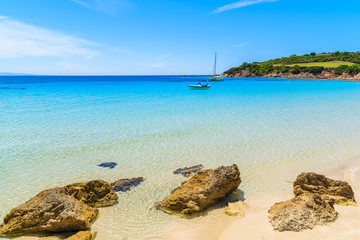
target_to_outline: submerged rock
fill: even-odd
[[[159,208],[169,213],[174,213],[182,215],[189,215],[198,213],[213,205],[226,196],[236,190],[241,182],[239,168],[235,164],[231,166],[222,166],[216,169],[201,170],[195,174],[192,178],[185,182],[179,187],[173,191],[171,195],[167,196],[164,200],[159,203]]]
[[[275,230],[280,231],[296,231],[296,232],[307,229],[312,229],[316,225],[323,225],[329,222],[335,221],[338,214],[333,207],[334,201],[333,199],[324,200],[320,195],[316,194],[305,193],[290,200],[283,202],[277,203],[271,207],[269,211],[270,215],[269,218],[271,223]]]
[[[106,163],[102,163],[96,166],[109,168],[111,169],[115,167],[116,165],[117,167],[117,163],[113,162],[104,162]]]
[[[203,169],[203,165],[199,164],[200,165],[196,165],[191,167],[180,168],[174,171],[173,173],[176,174],[182,174],[182,175],[187,177],[191,175],[193,173],[195,173],[202,169]]]
[[[230,203],[229,201],[228,205],[225,210],[225,214],[229,215],[230,216],[237,216],[244,217],[245,215],[245,209],[248,207],[247,204],[242,201],[237,201],[239,202]]]
[[[110,184],[104,181],[100,180],[94,180],[89,182],[83,183],[76,183],[68,185],[63,187],[67,194],[74,197],[79,200],[91,206],[95,207],[99,207],[110,206],[116,204],[118,199],[118,195],[114,192]]]
[[[298,196],[304,193],[315,193],[320,195],[324,197],[333,198],[336,204],[344,204],[342,205],[355,204],[356,202],[354,197],[354,193],[351,187],[347,182],[338,180],[334,180],[327,178],[323,175],[318,174],[310,172],[311,173],[301,173],[297,178],[293,184],[293,190],[295,195]]]
[[[139,177],[137,178],[125,179],[121,179],[116,181],[112,183],[111,184],[112,189],[117,192],[121,191],[123,192],[131,190],[131,187],[138,186],[142,181],[143,183],[144,179],[143,177]]]
[[[44,190],[23,204],[20,205],[11,210],[10,213],[5,216],[3,223],[0,227],[0,235],[9,236],[13,236],[25,234],[53,232],[62,232],[86,230],[90,228],[91,224],[95,221],[99,214],[98,210],[87,205],[71,196],[67,195],[66,191],[62,188],[54,188],[52,189]]]

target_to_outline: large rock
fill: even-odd
[[[176,213],[182,215],[189,215],[198,213],[210,206],[213,205],[226,196],[238,188],[238,187],[241,182],[239,168],[235,164],[231,166],[221,167],[214,170],[212,169],[198,171],[192,178],[185,182],[179,187],[173,191],[171,195],[167,196],[163,201],[159,203],[159,208],[169,213]]]
[[[118,199],[118,195],[114,192],[110,184],[104,181],[100,180],[94,180],[89,182],[83,183],[76,183],[65,186],[64,189],[68,195],[72,196],[81,201],[91,206],[96,207],[110,206],[116,204]]]
[[[269,211],[270,215],[270,222],[274,228],[274,230],[283,231],[296,231],[296,232],[307,229],[312,229],[316,225],[322,225],[336,220],[338,214],[333,207],[334,201],[333,199],[329,199],[325,200],[320,195],[316,194],[305,193],[290,200],[283,202],[277,203],[271,207]]]
[[[99,211],[72,197],[66,194],[66,191],[62,188],[54,188],[52,189],[44,190],[23,204],[20,205],[11,210],[10,213],[5,216],[3,224],[0,227],[0,235],[11,236],[34,233],[55,232],[61,232],[87,230],[96,219],[98,217]]]
[[[354,193],[351,187],[347,182],[338,180],[334,180],[327,178],[323,175],[318,174],[312,172],[308,173],[301,173],[297,178],[293,184],[293,190],[295,195],[298,196],[304,193],[314,193],[319,194],[324,197],[333,198],[336,204],[344,204],[342,205],[355,204],[356,202],[354,197]]]

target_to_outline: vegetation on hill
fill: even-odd
[[[341,65],[345,65],[350,66],[356,64],[354,63],[342,61],[332,61],[330,62],[317,62],[303,63],[299,63],[288,65],[286,66],[290,66],[292,67],[296,65],[303,66],[307,67],[318,66],[326,68],[336,68],[340,66]],[[273,66],[280,66],[283,64],[277,64]]]
[[[331,72],[339,76],[346,73],[352,76],[356,75],[360,73],[360,52],[335,52],[333,53],[319,53],[321,54],[312,53],[299,56],[295,55],[291,55],[290,57],[286,57],[270,60],[263,62],[244,63],[239,66],[230,69],[223,73],[230,75],[235,75],[244,71],[259,76],[275,73],[277,74],[282,73],[298,74],[303,73],[311,73],[315,75],[321,74],[324,71]]]

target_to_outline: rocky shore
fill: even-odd
[[[96,230],[91,232],[91,226],[99,216],[99,210],[95,207],[105,207],[117,204],[118,196],[111,184],[101,180],[94,180],[86,183],[76,183],[65,186],[48,189],[41,192],[24,203],[14,208],[6,215],[0,228],[0,236],[11,237],[22,235],[37,235],[46,234],[50,235],[39,239],[94,240],[97,234]],[[336,221],[340,216],[336,209],[336,205],[349,206],[355,206],[356,202],[354,193],[350,185],[344,181],[331,179],[316,173],[309,172],[299,174],[293,184],[293,192],[295,196],[287,201],[275,203],[268,211],[268,226],[272,226],[274,231],[283,232],[297,232],[312,229],[316,226]],[[170,214],[176,214],[182,217],[193,217],[205,212],[221,200],[226,199],[227,207],[221,207],[222,213],[234,218],[246,218],[245,213],[252,207],[239,198],[233,201],[225,198],[239,188],[241,181],[240,172],[236,164],[229,166],[221,166],[215,169],[197,170],[193,176],[182,184],[161,201],[156,203],[157,209]],[[134,179],[120,179],[121,184],[125,183],[131,186]],[[67,236],[65,237],[58,237],[60,233]],[[185,169],[194,170],[190,167]]]
[[[22,204],[14,208],[6,215],[0,228],[0,236],[12,237],[21,235],[30,234],[50,233],[73,232],[89,230],[99,215],[99,210],[94,207],[101,207],[113,205],[117,203],[118,196],[112,189],[109,183],[101,180],[95,180],[85,183],[76,183],[62,187],[58,187],[45,190],[41,192],[34,197]]]
[[[293,183],[293,190],[295,197],[287,201],[278,203],[272,206],[268,212],[270,213],[269,219],[275,230],[282,231],[301,231],[307,229],[311,229],[317,225],[323,225],[329,222],[334,222],[338,216],[333,204],[346,205],[355,205],[356,203],[353,190],[349,184],[343,181],[330,179],[322,175],[310,172],[311,173],[301,173]]]
[[[332,72],[334,71],[325,70],[321,73],[319,74],[315,74],[306,72],[298,73],[300,74],[284,73],[273,73],[261,75],[255,74],[249,72],[245,70],[240,73],[233,74],[235,75],[223,73],[222,76],[228,78],[273,78],[294,79],[309,79],[330,80],[338,80],[359,81],[360,79],[360,74],[353,76],[344,72],[342,75],[337,75]]]

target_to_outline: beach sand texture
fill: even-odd
[[[359,239],[360,233],[360,208],[357,206],[343,206],[335,205],[335,209],[340,214],[337,220],[324,226],[317,226],[313,229],[300,232],[279,232],[273,231],[272,227],[268,222],[268,209],[276,202],[284,201],[293,197],[292,194],[284,198],[285,196],[262,199],[262,202],[259,198],[257,205],[254,201],[253,209],[247,212],[246,218],[237,220],[231,223],[220,235],[217,239],[221,240],[254,239],[278,240],[293,239],[297,240],[306,239],[312,239],[316,240],[325,239]],[[360,199],[360,156],[356,157],[353,157],[345,161],[344,165],[340,167],[327,172],[327,176],[334,179],[346,180],[353,188],[355,195],[355,199]]]

